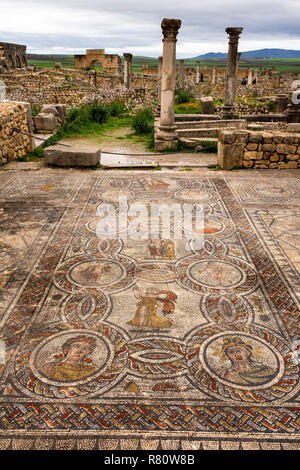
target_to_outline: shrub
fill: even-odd
[[[140,110],[132,117],[132,126],[138,134],[146,133],[150,132],[153,126],[154,116],[151,108],[144,108]]]
[[[108,107],[109,111],[111,116],[116,116],[118,117],[124,114],[126,110],[126,107],[125,102],[121,101],[113,101]]]
[[[191,101],[193,97],[190,91],[188,90],[179,90],[176,97],[176,104],[178,104],[187,103]]]
[[[87,106],[87,110],[89,119],[90,121],[95,122],[99,124],[106,122],[109,117],[110,113],[109,108],[103,104],[95,102]]]
[[[31,113],[33,118],[38,115],[41,109],[41,107],[40,106],[36,106],[32,105],[31,108]]]
[[[201,105],[199,101],[195,102],[184,103],[176,105],[175,106],[175,113],[178,114],[201,114]]]
[[[34,155],[39,158],[43,158],[44,156],[44,152],[43,148],[39,146],[40,147],[35,148],[33,152]]]

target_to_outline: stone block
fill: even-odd
[[[43,114],[39,113],[34,119],[35,126],[37,130],[42,131],[56,132],[58,125],[57,120],[54,114]]]
[[[247,150],[252,151],[257,150],[258,146],[258,144],[256,143],[248,143],[248,144],[246,148]]]
[[[229,145],[227,144],[223,144],[219,139],[218,150],[218,163],[221,168],[228,170],[235,168],[240,168],[243,166],[243,162],[244,144],[233,144]]]
[[[45,149],[45,163],[58,166],[76,166],[91,167],[96,165],[100,163],[101,153],[101,149],[98,147],[85,146],[81,145],[68,147],[65,147],[58,144]]]
[[[284,144],[277,144],[277,145],[276,149],[277,153],[284,154],[292,154],[296,153],[297,147],[293,145],[282,143]]]
[[[235,138],[235,142],[240,143],[246,144],[246,143],[248,139],[248,132],[246,131],[235,131],[234,134]]]
[[[227,144],[232,144],[234,141],[234,136],[233,132],[224,130],[223,130],[221,131],[220,131],[219,135],[222,142],[222,143]]]
[[[201,107],[202,114],[215,114],[215,109],[214,102],[212,97],[204,97],[200,99]]]
[[[262,142],[262,135],[260,134],[253,134],[255,133],[251,134],[250,135],[248,139],[249,143],[258,143]]]
[[[300,123],[288,123],[287,126],[287,131],[290,132],[300,133]]]
[[[286,156],[287,160],[294,161],[298,160],[300,156],[300,155],[294,154],[289,154]]]
[[[276,148],[276,145],[271,143],[264,143],[262,146],[262,150],[268,152],[274,152]]]
[[[263,152],[253,151],[247,151],[245,152],[244,153],[244,160],[262,160],[263,156]]]
[[[295,144],[295,137],[292,135],[288,136],[285,136],[283,142],[286,144],[291,144],[291,145]]]

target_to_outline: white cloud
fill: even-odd
[[[240,51],[268,47],[292,48],[300,49],[299,32],[300,2],[296,0],[251,0],[216,0],[204,3],[197,0],[153,0],[149,1],[135,0],[65,0],[63,4],[58,0],[0,0],[0,41],[15,42],[28,45],[28,52],[53,53],[81,53],[87,48],[105,48],[108,53],[122,53],[126,51],[141,55],[157,56],[162,54],[162,36],[160,24],[164,17],[181,18],[182,26],[178,33],[177,52],[178,57],[189,57],[210,51],[227,52],[227,36],[224,29],[228,26],[244,26],[240,41]]]

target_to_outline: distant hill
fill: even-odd
[[[260,49],[258,50],[248,51],[242,52],[242,58],[260,58],[258,59],[267,58],[300,58],[300,50],[296,50],[274,49]],[[195,57],[195,59],[212,59],[227,58],[227,53],[217,53],[211,52],[206,54]]]

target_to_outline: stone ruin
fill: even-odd
[[[25,102],[37,108],[39,112],[33,121],[36,130],[41,133],[53,133],[65,122],[67,108],[97,101],[107,104],[116,100],[124,101],[129,108],[133,102],[136,110],[145,106],[151,106],[155,112],[155,146],[157,150],[168,148],[176,148],[179,141],[192,148],[198,150],[208,143],[218,146],[221,166],[228,169],[233,165],[257,168],[270,168],[299,167],[300,160],[298,147],[289,153],[285,154],[280,146],[273,151],[266,149],[265,145],[291,142],[291,133],[299,134],[299,126],[288,126],[299,123],[300,117],[299,103],[292,104],[291,97],[292,85],[296,78],[294,73],[280,73],[275,69],[256,70],[240,67],[239,62],[241,54],[238,50],[238,41],[243,28],[227,28],[228,40],[228,51],[227,68],[200,66],[200,61],[196,61],[196,68],[185,67],[183,59],[179,60],[179,67],[176,69],[176,38],[182,21],[165,18],[162,23],[163,43],[163,57],[158,57],[158,68],[149,68],[149,63],[143,63],[142,73],[132,74],[132,54],[124,52],[124,69],[122,74],[121,60],[118,55],[106,55],[104,49],[88,49],[86,55],[75,55],[75,69],[66,69],[58,62],[52,70],[45,69],[32,71],[27,67],[19,69],[20,64],[26,65],[26,46],[19,46],[3,43],[6,47],[0,64],[8,63],[8,67],[2,67],[2,80],[6,90],[7,101]],[[192,90],[195,100],[201,103],[202,114],[174,114],[175,90],[182,87]],[[239,146],[240,152],[234,162],[229,156],[236,143],[240,144],[240,132],[258,132],[288,132],[287,136],[277,135],[273,137],[262,135],[262,140],[254,151],[253,136],[244,138],[243,147]],[[96,61],[101,62],[103,69],[102,74],[92,69]],[[299,141],[297,135],[292,145],[298,145]],[[221,137],[224,130],[228,133],[225,138]],[[273,109],[267,107],[271,102]],[[17,65],[17,70],[11,68]],[[21,151],[18,146],[17,153]]]
[[[0,42],[0,74],[11,73],[13,70],[23,68],[27,66],[26,51],[26,46],[24,45],[13,44],[11,43]]]
[[[92,69],[97,61],[101,63],[103,68],[103,72],[119,74],[123,73],[122,72],[121,59],[117,54],[105,54],[105,49],[87,49],[85,55],[75,55],[74,58],[75,64],[75,68],[83,70]]]

